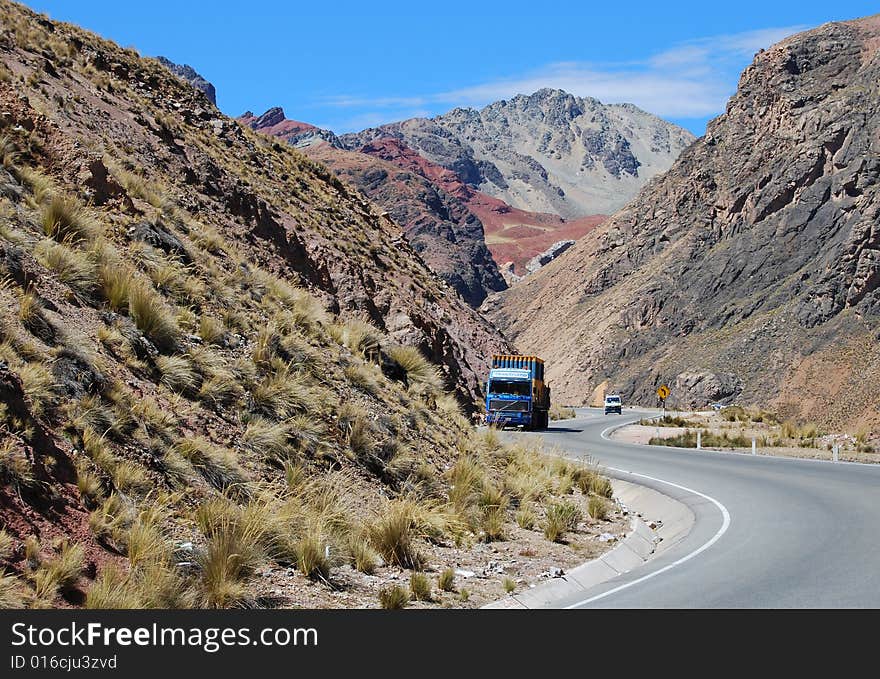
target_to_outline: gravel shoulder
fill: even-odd
[[[827,434],[816,439],[816,447],[784,445],[780,446],[762,445],[762,441],[767,439],[773,428],[757,423],[727,423],[717,413],[697,412],[676,413],[696,425],[691,427],[675,427],[634,424],[626,425],[610,433],[610,438],[616,441],[644,445],[649,445],[650,438],[674,438],[687,432],[700,429],[718,435],[725,433],[735,436],[742,436],[749,440],[754,437],[756,441],[756,451],[758,455],[824,460],[833,460],[832,445],[841,445],[839,460],[863,463],[880,463],[880,452],[861,452],[851,447],[853,437],[843,434]],[[717,446],[703,446],[704,450],[751,452],[751,446],[742,447],[732,445],[723,447]]]

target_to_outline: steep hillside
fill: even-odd
[[[625,205],[651,177],[667,169],[680,152],[693,141],[693,134],[630,105],[603,105],[597,99],[576,97],[560,90],[544,89],[534,93],[496,102],[480,110],[459,108],[432,119],[417,118],[340,136],[347,148],[358,148],[382,137],[396,137],[431,161],[455,172],[462,181],[522,211],[556,214],[566,219],[609,213]]]
[[[489,573],[488,552],[470,547],[494,541],[515,575],[541,572],[541,559],[578,560],[600,548],[596,538],[606,525],[619,534],[627,522],[606,500],[611,486],[593,470],[540,456],[534,448],[504,448],[494,435],[476,435],[447,388],[471,398],[485,355],[507,344],[428,269],[403,239],[399,228],[319,164],[222,116],[206,97],[158,63],[69,25],[57,23],[3,0],[0,16],[0,607],[169,607],[406,605],[410,591],[381,587],[428,564],[459,565]],[[572,544],[562,545],[514,523],[514,508],[528,507],[535,525],[546,520],[545,502],[564,502],[581,524],[566,526]],[[482,577],[474,601],[445,591],[418,606],[475,606],[504,592],[498,576]],[[587,519],[588,500],[610,511],[609,521]]]
[[[373,155],[341,150],[325,144],[309,146],[305,152],[331,169],[344,181],[358,188],[379,206],[387,210],[393,220],[404,227],[408,242],[434,272],[456,290],[467,303],[476,307],[491,293],[505,289],[506,285],[487,247],[481,222],[454,193],[450,193],[442,182],[433,181],[415,168],[404,168],[393,162]]]
[[[774,404],[785,414],[837,424],[877,420],[880,401],[877,286],[880,281],[880,193],[880,124],[880,19],[874,17],[854,22],[829,24],[786,40],[759,54],[745,71],[725,113],[710,123],[706,135],[685,151],[666,174],[654,179],[631,203],[554,262],[492,303],[491,316],[512,334],[520,349],[546,356],[555,394],[571,401],[585,401],[606,378],[630,400],[651,403],[656,385],[667,382],[677,403],[698,406],[717,399]]]

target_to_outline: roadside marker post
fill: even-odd
[[[839,460],[839,445],[834,445],[832,448],[832,461],[834,462],[838,462]]]
[[[756,455],[756,440],[754,437],[752,440],[752,455]]]
[[[696,447],[698,450],[701,449],[701,431],[697,430],[697,443]]]

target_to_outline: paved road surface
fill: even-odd
[[[608,440],[601,434],[610,426],[638,420],[643,415],[625,409],[623,416],[601,414],[601,410],[579,409],[577,419],[552,423],[549,430],[539,433],[548,445],[557,445],[576,457],[593,457],[610,475],[647,485],[687,503],[696,515],[696,524],[688,536],[646,565],[610,581],[577,598],[558,602],[560,607],[661,608],[807,608],[880,607],[880,465],[864,465],[644,446]]]

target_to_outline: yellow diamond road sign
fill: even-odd
[[[665,400],[670,393],[669,389],[666,385],[662,385],[657,389],[657,393],[660,398]]]

